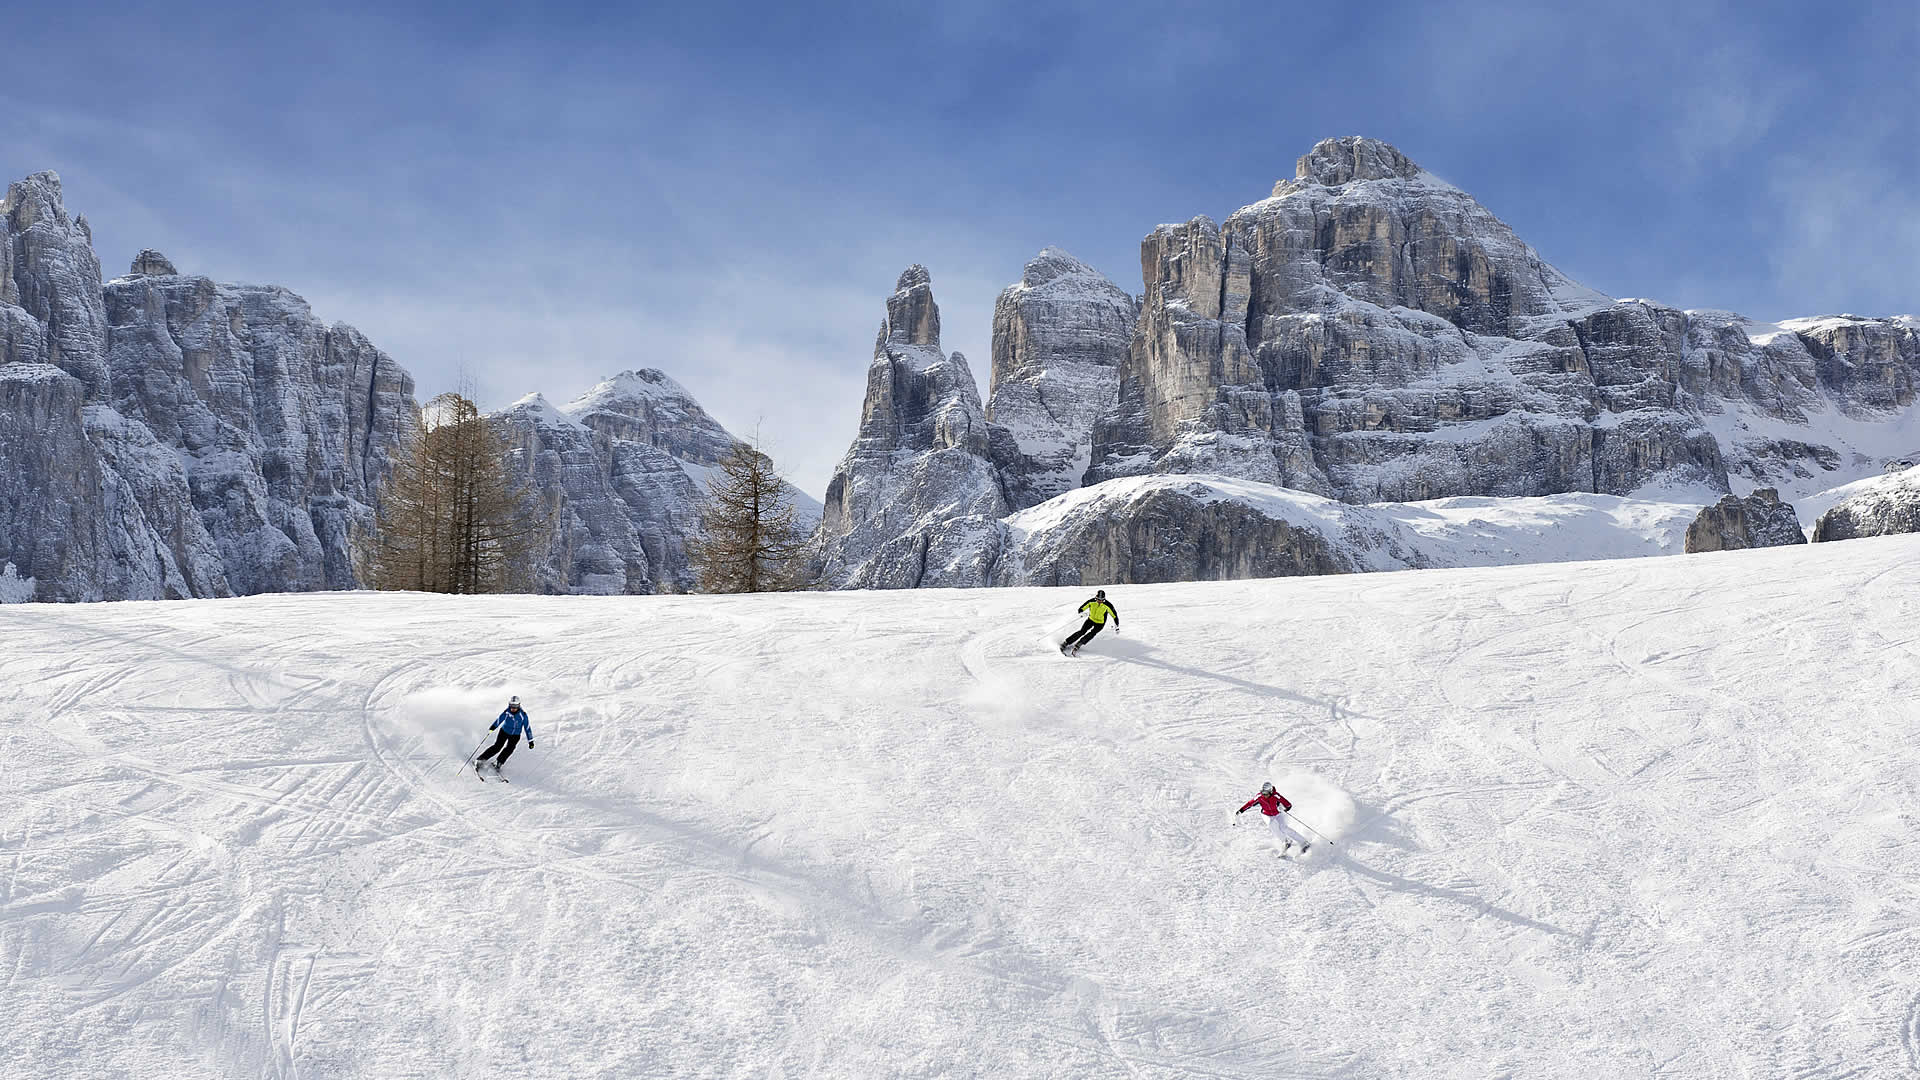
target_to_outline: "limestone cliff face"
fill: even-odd
[[[178,453],[186,471],[195,509],[217,546],[229,585],[238,593],[352,588],[357,584],[349,551],[351,534],[370,525],[378,484],[392,470],[391,454],[414,422],[413,379],[353,328],[319,323],[303,300],[282,287],[219,284],[206,277],[137,273],[107,283],[104,290],[109,328],[108,364],[116,407]],[[136,266],[171,265],[149,251]]]
[[[107,388],[104,355],[106,325],[100,288],[101,270],[85,220],[67,215],[58,174],[42,171],[10,185],[0,207],[0,281],[0,306],[16,306],[42,327],[43,351],[38,359],[59,368],[80,380],[91,400],[103,399]]]
[[[1878,418],[1912,406],[1920,346],[1908,321],[1843,318],[1764,326],[1721,312],[1684,312],[1643,301],[1616,301],[1578,285],[1547,263],[1469,195],[1425,172],[1384,142],[1352,138],[1325,141],[1299,160],[1295,177],[1216,227],[1206,218],[1156,229],[1141,245],[1146,297],[1121,377],[1119,401],[1096,425],[1090,481],[1147,473],[1216,472],[1326,494],[1351,502],[1586,491],[1624,494],[1651,484],[1729,490],[1731,473],[1754,483],[1810,477],[1856,452],[1821,431],[1821,415]],[[1808,438],[1782,438],[1757,420],[1809,426]]]
[[[230,285],[181,274],[159,252],[142,251],[128,276],[103,284],[85,220],[67,216],[57,176],[44,172],[11,185],[0,210],[0,381],[6,384],[0,430],[0,460],[23,466],[0,480],[12,497],[0,501],[0,562],[13,561],[43,599],[139,599],[355,587],[350,537],[367,524],[396,447],[415,421],[412,378],[350,326],[320,324],[300,298],[280,288]]]
[[[1010,508],[989,455],[990,433],[978,389],[964,356],[941,352],[938,313],[926,268],[914,265],[901,275],[888,304],[870,365],[859,433],[831,480],[811,558],[823,582],[854,587],[910,587],[985,583],[983,560],[943,561],[937,553],[952,542],[945,532],[977,537],[992,532],[982,526],[1006,514]]]
[[[1690,553],[1790,545],[1807,543],[1806,533],[1801,529],[1794,507],[1779,500],[1777,491],[1769,488],[1757,490],[1745,498],[1727,494],[1714,505],[1704,508],[1688,529],[1685,538],[1685,552]]]
[[[536,584],[542,592],[601,594],[651,593],[655,590],[646,551],[596,449],[593,432],[535,392],[494,416],[510,435],[509,463],[541,498],[548,525],[548,543],[540,558]]]
[[[1881,434],[1916,409],[1920,327],[1912,318],[1827,317],[1768,324],[1720,311],[1683,311],[1645,300],[1616,300],[1569,280],[1477,201],[1376,139],[1338,138],[1315,145],[1268,197],[1217,223],[1205,216],[1156,228],[1140,245],[1144,293],[1139,305],[1063,252],[1044,251],[996,306],[988,464],[982,471],[975,442],[933,439],[925,423],[936,401],[970,435],[969,387],[936,380],[938,318],[922,270],[902,277],[870,376],[861,434],[835,478],[822,536],[830,583],[851,586],[1004,583],[1110,573],[1115,581],[1308,572],[1355,564],[1351,549],[1333,546],[1225,496],[1194,500],[1187,488],[1111,488],[1118,479],[1206,474],[1370,505],[1468,497],[1698,493],[1778,487],[1793,499],[1826,490],[1875,466]],[[1750,499],[1700,526],[1701,545],[1788,542],[1789,506]],[[1024,530],[995,519],[1004,510],[1044,518],[1065,500],[1077,508],[1070,529]],[[1047,558],[1043,546],[1071,547],[1071,557]],[[1098,486],[1101,499],[1073,501]]]
[[[0,564],[13,563],[19,576],[35,580],[34,599],[45,601],[92,601],[132,597],[169,598],[194,595],[165,538],[143,518],[136,492],[113,470],[89,436],[90,409],[111,410],[86,404],[85,384],[51,364],[15,362],[0,366],[0,481]],[[208,583],[210,594],[218,595],[218,578]]]
[[[1134,298],[1095,270],[1057,248],[1047,248],[1026,265],[1021,280],[1001,293],[994,310],[991,380],[986,414],[990,427],[990,457],[1001,478],[1012,510],[1024,509],[1080,486],[1090,463],[1093,423],[1117,401],[1119,369],[1124,362],[1138,311]]]

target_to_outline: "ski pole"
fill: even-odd
[[[1335,842],[1325,836],[1290,811],[1286,811],[1289,817],[1306,828],[1330,846],[1334,846]]]
[[[481,740],[469,754],[463,764],[463,769],[467,767],[471,766],[474,757],[479,753],[481,748],[486,744],[487,740],[484,735]]]

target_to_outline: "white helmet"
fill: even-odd
[[[509,706],[517,706],[521,704],[518,695],[510,697]]]
[[[1271,782],[1266,782],[1262,784],[1261,793],[1266,794],[1273,793],[1275,790]]]

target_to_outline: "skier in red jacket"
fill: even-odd
[[[1235,814],[1243,813],[1257,805],[1266,817],[1277,839],[1283,841],[1282,856],[1297,842],[1304,855],[1311,846],[1310,842],[1290,828],[1282,814],[1282,810],[1291,810],[1291,803],[1277,792],[1271,783],[1263,783],[1260,793],[1241,807]]]

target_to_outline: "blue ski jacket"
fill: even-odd
[[[517,712],[510,709],[501,713],[494,723],[490,726],[490,730],[498,729],[511,736],[524,735],[531,739],[530,717],[524,709]]]

